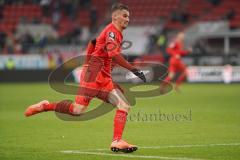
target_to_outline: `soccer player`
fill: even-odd
[[[181,57],[186,55],[193,50],[190,47],[188,50],[184,50],[183,44],[185,36],[185,33],[183,32],[179,32],[173,42],[172,41],[167,49],[167,53],[170,55],[169,66],[168,70],[169,72],[167,76],[161,85],[161,89],[159,90],[164,93],[167,85],[168,84],[164,82],[168,82],[173,81],[174,78],[176,74],[177,73],[179,72],[180,74],[176,81],[175,88],[176,91],[179,91],[179,87],[181,83],[185,80],[187,72],[185,64],[182,62]]]
[[[83,66],[83,70],[81,74],[79,90],[74,103],[70,100],[65,100],[55,103],[51,103],[46,100],[44,100],[36,104],[29,106],[25,112],[25,116],[32,116],[32,115],[46,111],[54,111],[71,115],[77,116],[81,116],[86,110],[89,103],[92,98],[96,97],[117,107],[116,113],[114,119],[113,139],[110,146],[111,150],[116,152],[119,151],[129,153],[137,150],[137,146],[130,144],[122,139],[122,136],[130,106],[126,99],[120,90],[116,86],[115,88],[111,76],[112,59],[119,65],[133,72],[137,76],[145,82],[147,81],[142,71],[139,70],[126,61],[121,54],[121,45],[123,37],[122,35],[122,31],[127,28],[129,21],[129,9],[126,5],[119,3],[112,6],[112,22],[106,26],[97,38],[95,42],[93,41],[88,45],[87,54],[86,64]],[[95,46],[91,45],[95,43]]]

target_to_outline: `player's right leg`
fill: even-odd
[[[86,111],[88,105],[92,98],[93,97],[98,93],[98,90],[96,89],[91,88],[94,87],[96,88],[95,84],[93,85],[89,85],[81,84],[80,82],[80,88],[79,86],[78,94],[75,99],[75,103],[70,100],[63,100],[59,102],[56,102],[50,103],[46,100],[40,102],[36,104],[34,104],[28,107],[25,112],[25,116],[30,116],[43,112],[49,111],[53,111],[57,112],[71,115],[76,116],[78,116]]]
[[[166,93],[169,89],[169,83],[174,79],[175,73],[172,68],[171,71],[169,68],[169,72],[167,76],[160,84],[160,93],[162,94]]]
[[[26,117],[31,116],[45,111],[43,106],[46,105],[50,105],[49,101],[45,100],[41,101],[38,103],[31,105],[26,109],[24,114],[26,115],[24,116],[28,116]]]
[[[164,81],[168,82],[172,81],[175,75],[175,72],[173,71],[169,71],[168,75],[167,76],[164,80]]]
[[[160,87],[160,93],[163,94],[164,94],[169,91],[169,83],[172,82],[175,76],[176,70],[176,62],[177,62],[174,58],[170,58],[169,62],[168,73],[168,74],[162,82],[161,80]]]
[[[86,105],[82,105],[75,102],[73,102],[70,100],[63,100],[59,102],[54,103],[50,103],[46,100],[44,100],[40,102],[32,105],[27,108],[24,114],[28,117],[36,114],[48,111],[53,111],[66,114],[73,115],[77,116],[83,113],[84,113],[87,108],[87,106]]]

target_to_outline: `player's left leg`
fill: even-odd
[[[114,129],[113,138],[110,148],[111,146],[111,150],[115,152],[121,151],[127,153],[133,152],[137,150],[137,146],[130,144],[123,140],[122,141],[122,136],[125,126],[127,118],[127,115],[130,110],[130,105],[124,96],[122,92],[118,89],[114,89],[109,93],[108,98],[108,100],[112,105],[117,106],[118,110],[117,108],[116,113],[114,119]]]
[[[176,91],[179,91],[179,87],[186,78],[187,74],[187,70],[185,65],[181,62],[180,61],[178,68],[178,69],[180,72],[180,74],[176,81],[176,83],[175,87]]]
[[[186,69],[182,71],[180,75],[176,81],[176,85],[179,86],[185,79],[187,75],[187,70]]]

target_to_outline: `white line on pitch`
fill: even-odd
[[[191,145],[178,145],[162,146],[147,146],[139,147],[141,150],[141,148],[146,149],[154,149],[169,148],[186,148],[201,147],[207,147],[222,146],[240,146],[240,143],[228,143],[224,144],[197,144],[193,145],[195,144]],[[103,151],[108,150],[110,149],[93,149],[91,150]],[[90,149],[89,150],[90,152]]]
[[[138,155],[122,154],[113,154],[101,152],[87,152],[74,150],[71,150],[67,151],[61,151],[61,153],[72,154],[81,154],[92,155],[109,156],[120,157],[137,158],[154,159],[172,160],[204,160],[202,159],[197,159],[182,157],[168,157],[158,156],[154,156]]]
[[[147,149],[151,149],[166,148],[185,148],[200,147],[206,147],[221,146],[239,146],[240,144],[240,143],[230,143],[226,144],[204,144],[188,145],[180,145],[164,146],[151,146],[139,147],[142,148]]]

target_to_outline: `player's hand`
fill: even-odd
[[[136,75],[138,77],[144,82],[146,82],[146,78],[143,72],[143,71],[137,69],[133,69],[135,70],[132,70],[132,73]]]

